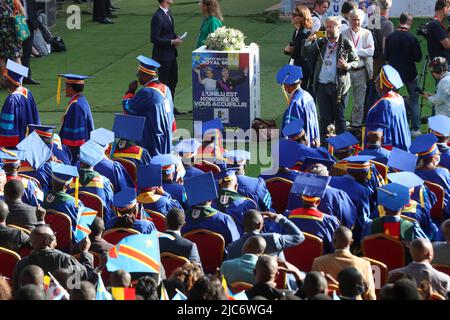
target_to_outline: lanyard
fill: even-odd
[[[352,41],[356,49],[359,42],[361,36],[359,33],[357,38],[356,40],[356,44],[355,41],[355,40],[353,36],[353,32],[354,31],[350,30],[351,38],[352,36]]]
[[[328,53],[327,56],[330,57],[331,57],[331,56],[336,48],[338,43],[336,41],[333,46],[329,45],[327,45],[327,49]]]

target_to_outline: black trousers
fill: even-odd
[[[328,124],[334,124],[336,129],[336,134],[344,133],[345,129],[345,105],[346,95],[343,96],[340,103],[337,103],[337,95],[336,84],[332,83],[324,84],[318,83],[317,88],[316,95],[317,101],[319,108],[319,116],[320,118],[319,123],[320,129],[320,133],[322,137],[326,137],[328,133],[327,128]]]
[[[178,80],[178,68],[177,61],[175,58],[174,60],[168,61],[164,61],[160,62],[161,66],[158,70],[160,82],[168,86],[171,92],[172,96],[172,100],[174,101],[175,91]]]
[[[32,51],[34,34],[34,30],[30,27],[29,28],[30,32],[30,36],[22,43],[23,53],[21,60],[22,65],[28,67],[29,71],[28,78],[31,78],[31,74],[30,61]]]
[[[109,11],[108,2],[109,4],[108,0],[94,0],[93,9],[93,20],[96,21],[104,19],[107,17],[108,9]]]

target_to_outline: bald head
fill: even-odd
[[[314,296],[318,294],[326,294],[327,292],[328,285],[327,281],[325,277],[322,273],[314,271],[313,272],[309,272],[306,276],[304,280],[304,289],[303,287],[304,293],[306,298],[310,299]]]
[[[121,270],[117,270],[112,273],[111,273],[109,281],[110,281],[110,286],[113,287],[123,287],[127,288],[130,286],[131,282],[131,276],[127,271],[120,269]]]
[[[264,238],[260,236],[253,236],[246,240],[242,248],[242,254],[252,254],[259,255],[263,254],[266,248],[266,242]]]
[[[42,269],[39,266],[35,265],[29,265],[23,269],[20,275],[19,284],[20,282],[20,287],[22,287],[26,285],[31,284],[35,285],[39,287],[43,290],[44,273]]]
[[[256,275],[255,274],[256,279],[256,283],[264,283],[275,282],[275,278],[277,273],[278,267],[278,263],[275,257],[267,255],[264,255],[259,257],[255,267]]]
[[[413,260],[413,261],[418,262],[431,262],[433,259],[433,249],[432,244],[428,239],[422,238],[418,238],[414,240],[413,240],[410,245],[410,253]]]
[[[71,290],[70,295],[70,299],[73,300],[84,300],[82,301],[91,300],[95,300],[96,292],[96,290],[93,284],[88,281],[81,281],[78,287]]]
[[[335,231],[333,235],[333,244],[335,249],[344,249],[349,248],[353,241],[352,236],[352,231],[348,228],[344,226],[339,226]]]
[[[1,223],[5,222],[9,213],[9,209],[7,204],[3,201],[0,201],[0,223]]]
[[[260,212],[252,209],[244,213],[243,219],[243,223],[245,231],[245,232],[260,231],[263,227],[263,218]]]
[[[450,219],[446,219],[441,225],[441,230],[443,235],[447,241],[448,242],[450,243]]]
[[[44,249],[48,247],[52,247],[53,248],[56,244],[56,237],[52,229],[47,225],[42,225],[37,227],[31,232],[30,237],[31,242],[33,249],[38,250]]]

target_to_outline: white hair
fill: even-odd
[[[340,27],[342,23],[340,22],[342,21],[340,17],[338,16],[330,16],[326,18],[325,23],[332,22],[336,25]]]
[[[354,9],[350,11],[349,15],[350,19],[351,17],[355,17],[355,16],[360,18],[361,21],[364,20],[365,14],[363,10],[359,9]]]

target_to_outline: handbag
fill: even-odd
[[[278,136],[278,133],[276,129],[276,123],[274,119],[268,120],[264,120],[260,118],[255,118],[252,123],[252,129],[255,129],[252,133],[252,140],[255,141],[270,141]]]

